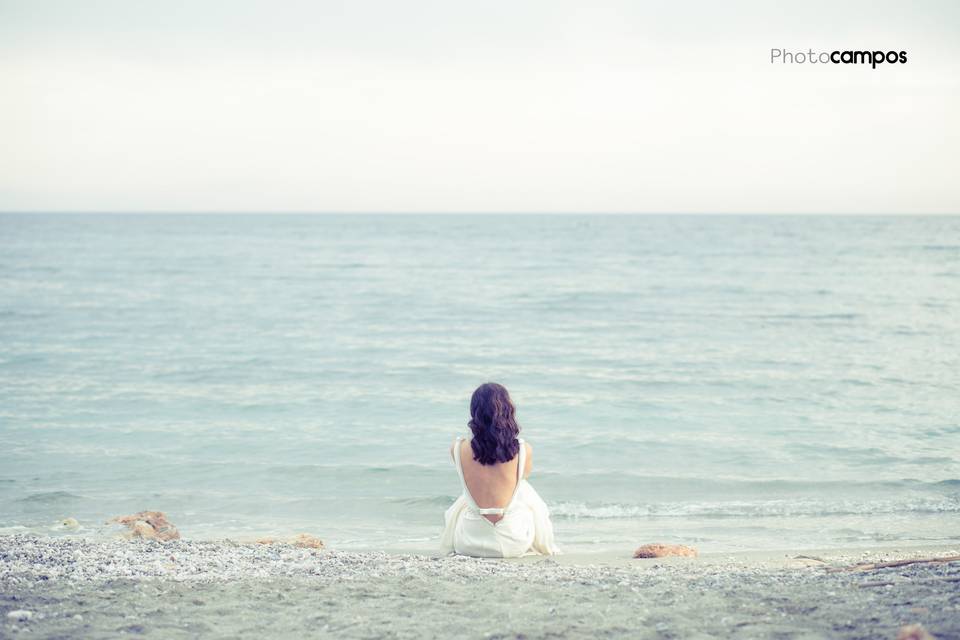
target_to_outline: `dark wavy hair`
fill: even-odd
[[[473,434],[471,445],[475,460],[484,465],[489,465],[511,461],[519,452],[518,435],[521,429],[515,418],[515,408],[505,387],[496,383],[485,383],[476,389],[472,397],[470,407],[471,420],[467,423]]]

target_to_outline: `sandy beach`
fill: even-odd
[[[107,541],[15,535],[0,537],[0,635],[7,637],[115,637],[122,634],[162,637],[374,637],[570,638],[595,637],[684,638],[732,637],[769,638],[895,638],[901,625],[920,623],[937,638],[960,638],[960,562],[923,562],[873,570],[831,571],[860,563],[956,556],[960,549],[945,546],[843,551],[709,554],[700,557],[639,560],[613,554],[530,557],[507,561],[411,554],[359,553],[220,541]]]

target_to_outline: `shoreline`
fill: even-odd
[[[504,560],[418,554],[324,550],[220,541],[107,541],[17,535],[0,537],[0,635],[24,637],[113,636],[122,633],[160,637],[315,636],[344,637],[634,637],[671,638],[735,636],[797,638],[895,638],[900,626],[919,622],[937,638],[960,638],[960,562],[922,563],[864,571],[827,571],[826,567],[847,567],[860,563],[960,555],[960,545],[927,545],[893,548],[715,553],[693,558],[634,559],[611,553],[581,553]],[[28,611],[28,620],[7,617],[14,611]]]

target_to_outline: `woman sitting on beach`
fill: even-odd
[[[550,555],[557,553],[547,506],[526,479],[532,471],[532,447],[518,437],[520,428],[515,419],[515,410],[506,388],[496,383],[487,383],[476,389],[471,400],[469,425],[473,436],[469,441],[459,436],[451,447],[451,454],[463,488],[462,494],[445,513],[445,528],[441,538],[441,546],[445,552],[481,557],[515,557],[531,553]]]

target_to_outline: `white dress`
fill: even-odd
[[[513,557],[537,553],[547,555],[560,553],[554,541],[553,529],[547,505],[522,475],[525,467],[526,447],[522,439],[518,439],[520,444],[517,484],[509,504],[504,508],[481,508],[477,506],[465,483],[460,457],[460,445],[464,438],[458,436],[454,451],[454,460],[463,491],[461,496],[448,508],[444,515],[445,525],[441,538],[441,547],[444,552],[479,557]],[[483,515],[503,515],[495,524]]]

